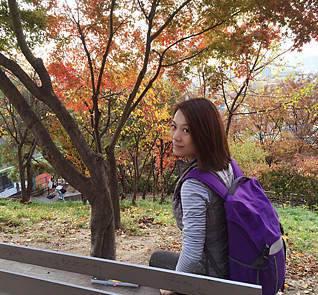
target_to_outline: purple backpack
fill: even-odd
[[[285,276],[285,246],[282,237],[282,232],[277,212],[265,194],[261,186],[255,178],[250,178],[244,177],[242,172],[235,161],[233,159],[231,163],[233,170],[235,180],[229,190],[226,187],[215,175],[209,172],[201,173],[196,169],[191,170],[183,179],[191,178],[195,178],[204,183],[225,200],[226,215],[227,221],[229,244],[229,257],[230,279],[236,281],[262,285],[262,295],[272,295],[278,292],[279,289],[283,288]],[[217,266],[211,254],[205,249],[206,254],[215,270],[218,274]]]

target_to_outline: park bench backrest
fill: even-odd
[[[137,284],[154,288],[172,290],[185,294],[208,295],[261,295],[261,287],[259,286],[214,278],[205,276],[183,273],[139,265],[92,257],[83,256],[47,250],[32,248],[24,246],[0,243],[0,259],[4,259],[24,263],[76,273],[113,279]],[[43,289],[46,295],[51,295],[64,294],[71,295],[116,294],[100,290],[72,285],[34,277],[13,272],[2,270],[0,264],[0,295],[43,295]]]

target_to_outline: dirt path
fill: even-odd
[[[54,225],[43,220],[36,228],[25,228],[24,233],[10,233],[0,232],[0,241],[8,243],[12,243],[58,251],[89,256],[90,240],[90,233],[89,229],[79,228],[70,223],[57,223]],[[182,238],[178,229],[174,226],[164,226],[156,224],[147,224],[141,223],[140,227],[142,234],[141,236],[132,236],[120,231],[117,232],[117,260],[127,262],[138,264],[147,265],[152,252],[158,249],[162,249],[176,251],[180,251]],[[318,294],[318,270],[317,259],[312,256],[290,251],[288,251],[287,262],[287,269],[286,288],[284,293],[278,293],[289,295]]]

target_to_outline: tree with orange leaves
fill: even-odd
[[[249,111],[249,115],[242,119],[248,127],[248,132],[254,136],[267,154],[266,159],[268,165],[284,161],[288,162],[293,161],[296,154],[301,154],[305,156],[315,156],[317,153],[317,139],[318,131],[317,124],[318,120],[317,87],[317,75],[301,75],[299,76],[291,76],[274,85],[258,89],[253,96],[249,97],[246,102],[246,106]]]
[[[144,1],[114,1],[75,1],[75,7],[58,6],[59,2],[55,2],[47,16],[51,36],[57,43],[49,68],[45,67],[44,62],[31,51],[24,34],[18,7],[17,0],[7,0],[13,31],[20,50],[30,65],[38,75],[38,81],[34,82],[29,78],[28,71],[21,66],[6,49],[1,49],[0,58],[0,88],[16,109],[37,140],[44,156],[64,179],[81,192],[91,204],[91,255],[101,257],[115,259],[115,225],[120,226],[117,170],[116,166],[115,149],[124,126],[131,114],[153,86],[154,82],[161,76],[183,78],[183,63],[204,52],[223,51],[217,47],[225,42],[220,32],[226,32],[226,28],[240,25],[245,17],[254,15],[254,20],[266,31],[264,24],[287,25],[296,36],[296,41],[300,44],[309,40],[318,31],[313,25],[312,17],[307,18],[308,11],[317,15],[317,8],[309,7],[297,14],[293,9],[301,3],[302,7],[312,1],[264,1],[206,1],[180,0]],[[89,173],[85,175],[64,157],[38,116],[34,113],[21,93],[10,80],[7,74],[8,70],[14,74],[34,96],[48,106],[59,121]],[[76,120],[79,116],[82,122],[89,122],[89,126],[83,126]],[[298,21],[302,22],[303,26],[298,26]],[[36,5],[43,2],[35,1]]]

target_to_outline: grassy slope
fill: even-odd
[[[35,203],[24,205],[18,202],[7,200],[0,200],[0,230],[7,232],[22,232],[29,227],[35,226],[44,220],[48,223],[60,221],[63,222],[69,222],[78,227],[89,227],[90,208],[89,204],[85,205],[81,202],[58,202],[49,204]],[[289,206],[283,208],[275,205],[277,211],[285,231],[285,236],[289,249],[299,252],[310,252],[313,256],[318,256],[318,213],[301,207],[293,208]],[[171,210],[171,202],[169,201],[162,205],[156,202],[141,200],[137,202],[137,206],[131,206],[130,200],[126,200],[121,203],[122,209],[121,215],[123,227],[127,234],[136,235],[140,234],[139,225],[143,220],[148,223],[163,224],[163,225],[174,224],[174,219]]]

